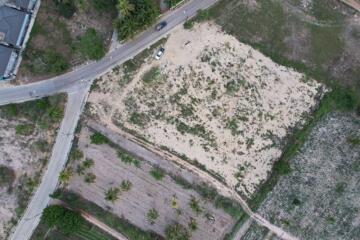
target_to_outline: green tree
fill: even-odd
[[[135,8],[134,4],[130,3],[129,0],[118,0],[118,2],[116,6],[118,11],[120,15],[120,17],[124,17],[130,15],[135,9]]]
[[[166,239],[169,240],[188,240],[190,237],[190,235],[186,228],[179,224],[180,223],[174,223],[176,224],[168,225],[165,230]]]
[[[150,0],[120,0],[118,6],[119,15],[118,19],[113,23],[118,33],[119,40],[123,40],[131,37],[138,32],[144,29],[148,26],[154,23],[160,12],[158,7],[154,3],[154,1]]]
[[[115,187],[115,188],[112,187],[108,189],[105,193],[105,198],[107,201],[114,202],[119,198],[120,191],[119,189]]]
[[[52,206],[48,206],[48,207],[44,209],[41,219],[43,223],[47,225],[50,228],[54,227],[58,227],[60,231],[66,234],[72,234],[77,232],[80,228],[80,227],[83,223],[83,218],[77,213],[58,205],[54,205]]]
[[[70,180],[73,173],[71,168],[67,168],[62,171],[61,172],[59,176],[59,179],[60,183],[65,184],[67,184]]]
[[[157,213],[156,209],[153,208],[151,209],[147,212],[147,218],[148,222],[152,225],[154,224],[156,220],[159,216],[158,211]]]

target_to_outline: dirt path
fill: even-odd
[[[119,240],[127,240],[127,238],[115,230],[111,228],[91,215],[85,212],[81,211],[81,216],[87,221],[93,225],[94,225],[110,235]]]
[[[87,123],[89,127],[99,132],[130,153],[148,162],[153,163],[159,158],[164,158],[160,161],[168,160],[173,161],[177,165],[179,165],[194,173],[206,181],[212,184],[212,186],[216,188],[219,193],[226,197],[231,198],[239,202],[245,212],[260,225],[265,227],[282,239],[287,240],[293,240],[298,239],[280,228],[272,224],[262,217],[251,210],[245,201],[240,197],[236,191],[230,188],[221,182],[214,178],[208,173],[199,169],[191,164],[167,152],[166,153],[162,150],[148,143],[144,142],[125,132],[119,130],[115,132],[91,120]]]
[[[360,1],[358,0],[339,0],[342,2],[346,4],[360,12]]]

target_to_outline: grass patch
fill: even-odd
[[[62,54],[55,51],[51,49],[44,50],[32,49],[28,48],[24,54],[24,58],[28,60],[26,64],[27,69],[32,73],[36,75],[45,74],[60,74],[68,70],[70,66],[69,63]]]
[[[15,174],[14,170],[6,166],[2,165],[0,165],[0,187],[11,187],[15,179]]]
[[[91,28],[90,28],[88,29],[87,29],[83,37],[82,36],[77,46],[77,47],[80,53],[87,59],[92,59],[97,60],[102,58],[105,54],[105,47],[103,41],[103,40],[99,34],[97,33],[95,29]]]
[[[151,69],[146,72],[142,75],[142,81],[147,84],[152,84],[150,83],[158,82],[161,78],[161,73],[159,67],[152,67]]]
[[[21,135],[23,135],[28,136],[32,134],[34,130],[34,126],[31,124],[20,124],[16,126],[15,130],[16,134]]]
[[[141,163],[139,159],[135,158],[134,157],[123,150],[122,149],[118,149],[117,154],[121,161],[127,164],[132,164],[137,167],[140,167]]]

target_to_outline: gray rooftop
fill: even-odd
[[[34,3],[35,5],[36,0],[15,0],[15,5],[20,7],[24,9],[33,9]]]
[[[17,46],[21,45],[21,40],[25,32],[26,25],[29,18],[29,15],[24,12],[5,6],[1,6],[0,9],[0,35],[2,39],[1,40],[7,43]]]
[[[0,45],[0,80],[8,74],[8,67],[10,63],[11,65],[12,55],[14,50],[11,48],[6,47],[2,45]]]

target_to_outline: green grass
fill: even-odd
[[[31,124],[19,124],[18,126],[17,124],[15,131],[16,129],[16,134],[21,135],[23,135],[28,136],[32,134],[34,130],[34,126]]]
[[[103,40],[99,34],[97,33],[95,29],[91,28],[89,28],[81,38],[79,42],[76,46],[77,50],[87,59],[91,59],[96,60],[101,59],[105,54],[105,48]]]
[[[153,83],[158,81],[161,77],[161,73],[159,67],[152,67],[151,69],[144,73],[142,77],[142,81],[147,84]]]

